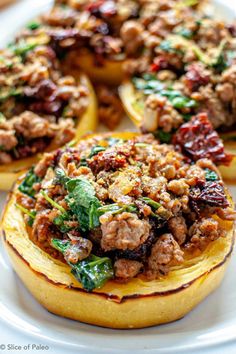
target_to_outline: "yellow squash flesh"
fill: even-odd
[[[229,183],[233,183],[232,184],[236,183],[236,144],[235,140],[236,132],[230,132],[232,133],[228,133],[230,139],[230,134],[232,137],[232,141],[226,141],[225,140],[224,145],[227,151],[231,153],[234,156],[230,166],[220,166],[219,169],[223,177],[223,179]],[[225,133],[224,136],[226,135]]]
[[[92,53],[86,50],[74,52],[69,55],[67,59],[69,64],[70,62],[72,66],[79,68],[88,75],[92,82],[99,83],[108,84],[106,85],[116,86],[120,84],[123,78],[123,66],[124,60],[112,60],[104,59],[101,66],[96,65],[96,61]]]
[[[128,116],[137,127],[140,127],[142,123],[142,118],[144,114],[144,109],[142,108],[138,108],[137,103],[137,98],[135,93],[135,89],[131,82],[127,80],[124,80],[119,88],[119,95],[123,105],[124,109]]]
[[[84,84],[89,90],[89,104],[86,110],[83,114],[79,119],[76,129],[76,134],[75,139],[79,139],[81,136],[90,131],[95,131],[97,124],[97,107],[96,96],[94,91],[92,85],[87,77],[84,74],[79,77],[80,82]],[[39,160],[42,154],[38,154],[27,158],[17,160],[11,163],[0,166],[0,190],[10,190],[13,184],[16,180],[22,173],[24,170],[29,168]],[[45,151],[52,151],[56,148],[59,148],[52,143]]]
[[[47,310],[58,315],[88,323],[111,328],[142,328],[176,320],[184,316],[207,296],[219,286],[224,275],[233,246],[234,240],[234,226],[232,222],[219,220],[222,227],[227,231],[227,235],[211,243],[202,254],[194,257],[186,257],[184,264],[172,268],[168,276],[148,282],[138,278],[132,280],[125,284],[118,283],[112,280],[107,282],[101,289],[96,289],[90,293],[83,290],[79,282],[71,275],[69,266],[53,258],[39,248],[29,239],[22,213],[15,205],[15,189],[9,196],[3,216],[1,226],[5,245],[11,259],[14,269],[30,292]],[[134,134],[129,132],[114,134],[115,137],[131,138]]]

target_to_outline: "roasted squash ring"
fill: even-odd
[[[88,323],[111,328],[141,328],[173,321],[183,317],[213,291],[218,287],[222,280],[232,251],[234,240],[234,224],[230,221],[222,221],[218,219],[222,227],[226,232],[226,236],[210,243],[206,249],[199,255],[187,257],[184,264],[173,267],[168,275],[160,279],[147,282],[138,278],[134,278],[125,284],[109,280],[101,289],[97,289],[89,293],[85,291],[77,280],[71,275],[69,266],[53,258],[38,247],[30,240],[22,213],[15,205],[17,184],[8,199],[3,216],[1,225],[4,243],[12,262],[14,269],[30,292],[48,311],[61,316]],[[114,134],[114,137],[131,138],[133,133]],[[229,202],[233,204],[229,196],[228,196]]]
[[[96,97],[92,85],[89,80],[87,76],[83,74],[79,76],[78,72],[75,74],[78,80],[86,86],[89,90],[89,104],[86,110],[80,118],[79,118],[77,127],[76,128],[76,134],[75,138],[76,140],[86,133],[90,131],[95,131],[97,124],[97,106]],[[22,174],[22,171],[30,167],[39,160],[41,154],[37,154],[37,155],[15,161],[11,163],[0,166],[0,190],[9,190],[19,175]],[[52,144],[50,144],[46,151],[51,151],[59,147]]]

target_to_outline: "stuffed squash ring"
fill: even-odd
[[[40,43],[39,37],[33,46],[29,39],[16,43],[6,50],[1,52],[0,70],[4,73],[4,82],[1,87],[0,102],[0,189],[9,190],[21,171],[33,165],[39,158],[39,154],[45,151],[49,151],[69,143],[72,139],[77,139],[83,134],[96,128],[97,122],[97,115],[96,98],[91,84],[86,75],[74,71],[73,76],[69,75],[69,69],[65,67],[61,68],[51,47]]]
[[[153,133],[162,143],[170,143],[176,133],[181,125],[185,125],[192,118],[194,113],[199,109],[199,104],[195,101],[185,96],[179,91],[171,89],[169,92],[165,89],[160,81],[159,81],[152,75],[147,74],[144,80],[136,78],[133,82],[130,80],[125,80],[119,88],[119,94],[125,110],[128,116],[132,121],[141,131]],[[221,130],[217,130],[223,142],[226,149],[233,157],[230,163],[227,167],[223,167],[224,163],[219,167],[223,177],[223,179],[229,182],[234,182],[236,174],[236,150],[235,141],[236,131],[232,131],[223,133]],[[159,84],[160,93],[151,93],[152,90],[151,85],[155,86],[157,88]],[[169,100],[168,95],[175,95],[171,103]],[[197,110],[188,108],[191,106],[197,108]],[[214,118],[211,121],[214,128]],[[208,113],[208,119],[211,117]],[[161,97],[163,91],[164,96]],[[144,93],[146,90],[147,94]]]
[[[93,81],[114,86],[120,84],[123,78],[123,66],[128,58],[137,57],[142,51],[144,47],[144,38],[143,33],[146,27],[142,24],[145,19],[145,12],[142,20],[142,13],[148,5],[132,0],[127,0],[124,4],[124,0],[112,1],[68,1],[63,1],[63,7],[60,2],[56,2],[50,11],[44,14],[27,26],[27,30],[23,30],[22,37],[28,37],[47,36],[48,42],[56,51],[59,57],[61,56],[72,66],[78,68],[87,74]]]
[[[120,96],[127,113],[135,125],[147,132],[152,132],[166,142],[170,141],[174,132],[194,115],[202,112],[207,113],[213,126],[225,141],[227,149],[235,154],[235,140],[236,114],[234,101],[235,93],[236,58],[235,35],[235,25],[219,19],[213,14],[205,17],[204,8],[195,7],[190,10],[184,9],[180,14],[176,11],[171,11],[172,17],[171,27],[163,24],[168,23],[170,7],[160,13],[161,18],[148,27],[145,43],[145,50],[141,58],[133,59],[127,70],[127,79],[122,82],[120,89]],[[221,170],[224,178],[235,181],[235,164],[236,158],[234,158],[229,168]],[[173,8],[177,4],[173,3]]]
[[[160,144],[149,135],[139,135],[132,133],[95,135],[79,142],[75,148],[67,148],[45,155],[35,168],[19,179],[9,197],[4,212],[1,226],[5,245],[15,270],[25,285],[37,300],[52,313],[84,322],[112,328],[140,328],[173,321],[182,317],[198,304],[219,285],[224,275],[234,242],[234,237],[232,201],[214,164],[209,159],[201,159],[196,163],[191,162],[171,145]]]

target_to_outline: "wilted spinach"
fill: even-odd
[[[34,169],[32,167],[27,173],[25,178],[24,181],[20,184],[18,188],[20,191],[21,192],[31,197],[34,197],[35,193],[36,193],[33,187],[35,183],[39,183],[41,181],[40,177],[39,177],[34,173]]]
[[[172,134],[169,132],[164,132],[163,130],[159,129],[154,133],[154,136],[159,140],[160,140],[161,143],[170,143],[172,138]]]
[[[178,110],[181,110],[187,108],[193,108],[197,106],[197,102],[194,100],[184,95],[179,91],[175,90],[170,87],[165,88],[163,83],[158,80],[152,75],[143,75],[143,77],[141,78],[134,77],[132,81],[136,89],[142,91],[144,95],[157,94],[161,96],[166,97],[172,105],[172,106]]]
[[[107,257],[98,257],[94,255],[90,255],[89,257],[83,260],[76,263],[77,264],[68,263],[72,268],[71,272],[75,277],[82,285],[84,289],[88,291],[92,291],[93,289],[102,287],[105,283],[107,281],[113,277],[114,275],[111,259]],[[70,246],[70,241],[55,239],[51,239],[52,246],[64,254]]]
[[[95,191],[93,186],[89,181],[82,177],[77,177],[79,178],[70,179],[65,183],[65,187],[69,193],[65,198],[65,199],[71,212],[76,216],[78,220],[80,225],[80,229],[85,232],[98,226],[99,226],[99,215],[97,210],[101,205],[98,199],[95,195]]]

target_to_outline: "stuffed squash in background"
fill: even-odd
[[[96,98],[90,80],[83,74],[77,72],[72,76],[68,74],[69,68],[63,67],[63,72],[52,48],[43,44],[45,38],[34,39],[21,40],[1,52],[0,69],[2,73],[2,80],[0,98],[0,147],[0,189],[9,190],[21,171],[29,167],[39,159],[38,154],[60,147],[79,137],[83,134],[96,128],[97,122],[97,115]]]
[[[233,153],[235,152],[235,76],[236,70],[235,23],[227,23],[194,8],[189,8],[188,12],[171,12],[171,8],[167,6],[156,20],[151,23],[145,44],[145,50],[142,57],[130,60],[129,65],[126,65],[126,78],[120,87],[120,96],[127,114],[142,131],[153,133],[165,142],[170,142],[173,135],[180,126],[190,120],[192,116],[198,113],[206,113],[213,126],[221,136],[227,149]],[[235,181],[235,157],[229,169],[222,169],[223,177],[229,180]]]

